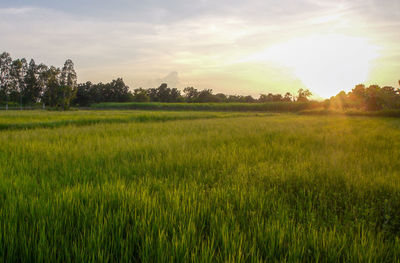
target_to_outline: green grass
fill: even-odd
[[[133,102],[125,103],[119,103],[110,102],[106,103],[91,104],[91,108],[96,109],[125,109],[148,110],[163,110],[186,111],[232,111],[247,112],[251,111],[266,112],[297,112],[317,107],[320,107],[318,102],[280,102],[258,103],[158,103],[154,102],[144,103],[137,103]]]
[[[357,116],[378,117],[394,117],[399,118],[400,116],[400,109],[394,109],[388,110],[390,109],[375,111],[355,110],[356,109],[338,110],[330,110],[317,109],[313,110],[303,110],[297,113],[304,115],[338,115],[353,116]]]
[[[112,261],[141,262],[227,262],[231,261],[262,262],[400,262],[400,123],[399,119],[337,116],[306,116],[287,114],[263,114],[159,112],[79,111],[75,112],[0,112],[1,125],[22,125],[17,128],[0,130],[0,261],[13,262],[108,262]],[[26,128],[23,124],[76,120],[85,119],[80,125],[70,124],[61,127],[41,126]],[[90,123],[86,119],[104,119],[122,119],[122,121]],[[147,121],[124,121],[131,118],[143,118]]]
[[[249,116],[249,114],[239,113],[211,112],[161,112],[139,111],[68,111],[64,112],[48,111],[0,111],[0,130],[13,130],[24,129],[47,128],[54,128],[71,125],[78,126],[84,126],[102,123],[119,123],[142,122],[160,122],[176,120],[190,120],[199,119],[222,118],[231,118],[245,116]],[[269,113],[253,113],[252,116],[267,116]]]

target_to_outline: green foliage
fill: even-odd
[[[10,54],[5,52],[0,55],[0,104],[18,103],[22,110],[22,105],[32,105],[40,101],[54,107],[65,109],[69,109],[71,101],[76,96],[77,80],[77,75],[75,71],[73,62],[69,59],[67,59],[62,69],[51,66],[50,68],[43,64],[37,66],[33,60],[28,64],[25,58],[19,59],[12,61]]]
[[[12,130],[0,131],[0,261],[8,262],[227,262],[398,262],[400,258],[400,165],[398,161],[400,157],[400,123],[399,119],[332,116],[325,117],[278,114],[183,112],[81,111],[74,112],[0,112],[0,123],[7,125],[22,125]],[[41,126],[28,130],[23,126],[31,123],[49,123],[68,120],[82,123],[51,129]],[[89,120],[100,120],[96,125]]]
[[[400,109],[400,89],[388,86],[382,88],[377,85],[372,85],[366,88],[364,84],[360,84],[355,86],[353,90],[347,94],[343,91],[334,97],[330,99],[326,107],[327,109],[340,110],[354,109],[368,111],[375,111],[393,109]]]
[[[156,89],[148,89],[147,92],[147,97],[148,95],[150,101],[157,102],[179,102],[183,101],[183,99],[181,95],[179,90],[175,88],[169,88],[167,84],[163,83]]]
[[[7,115],[0,119],[0,130],[18,130],[25,129],[48,128],[54,128],[66,126],[85,126],[103,123],[109,123],[160,122],[176,120],[192,120],[199,119],[222,118],[230,118],[248,116],[268,116],[265,114],[255,113],[251,114],[237,113],[198,112],[143,112],[139,111],[131,112],[118,111],[114,112],[102,111],[72,111],[68,112],[50,111],[41,111],[39,110],[34,112],[27,112],[23,114],[13,111],[7,112]]]
[[[386,110],[374,111],[369,111],[353,109],[342,110],[320,109],[316,109],[312,110],[303,110],[299,112],[298,113],[298,114],[305,115],[331,115],[352,116],[358,116],[377,117],[391,117],[400,118],[400,110],[390,109]]]
[[[307,89],[303,90],[305,89],[302,89],[302,88],[298,90],[298,94],[297,99],[298,102],[304,102],[308,101],[308,98],[312,96],[312,93]]]
[[[147,95],[147,90],[143,89],[144,88],[134,89],[133,101],[136,102],[149,102],[150,100],[150,98],[148,94]]]
[[[25,88],[22,93],[22,103],[25,105],[29,105],[34,104],[40,101],[41,94],[43,91],[43,86],[41,85],[39,75],[40,75],[39,70],[39,66],[36,65],[34,60],[32,59],[29,64],[26,75],[24,79],[25,84]]]
[[[94,103],[105,102],[125,102],[133,100],[133,96],[129,90],[129,88],[124,82],[122,78],[117,78],[116,80],[112,80],[110,83],[102,84],[104,83],[92,84],[91,82],[87,82],[83,84],[78,84],[77,89],[76,96],[73,101],[73,104],[81,106],[88,106]]]
[[[234,111],[245,112],[249,111],[264,112],[297,112],[308,109],[312,109],[317,107],[321,107],[319,102],[280,102],[258,103],[156,103],[153,102],[149,103],[104,103],[92,104],[90,108],[97,109],[126,109],[149,110],[167,110],[190,111]]]
[[[9,97],[12,84],[13,80],[12,75],[12,59],[9,53],[5,52],[3,52],[0,56],[0,102],[5,103],[9,102]]]

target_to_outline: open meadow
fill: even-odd
[[[92,111],[59,112],[43,111],[0,111],[0,262],[11,262],[225,262],[400,262],[400,119],[377,117],[321,116],[269,113],[130,111]]]

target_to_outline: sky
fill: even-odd
[[[33,58],[38,63],[61,66],[66,59],[72,59],[80,82],[108,82],[120,76],[132,89],[156,87],[163,82],[180,89],[190,85],[200,89],[211,89],[215,92],[245,95],[250,94],[256,97],[260,94],[294,92],[301,88],[309,88],[316,98],[328,98],[342,90],[349,91],[358,83],[398,86],[400,75],[400,0],[231,0],[145,0],[139,1],[117,0],[112,1],[98,0],[0,0],[0,52],[7,51],[14,58]]]

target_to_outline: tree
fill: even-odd
[[[397,90],[393,87],[389,86],[385,86],[380,89],[380,93],[379,95],[381,103],[383,108],[392,109],[397,108],[399,105],[400,107],[400,95]]]
[[[22,109],[22,99],[26,89],[26,85],[25,80],[28,69],[28,65],[26,60],[27,59],[23,58],[22,59],[18,59],[12,62],[13,88],[11,92],[11,98],[14,102],[19,101],[21,109]]]
[[[252,103],[256,101],[251,95],[248,95],[243,97],[243,102],[248,103]]]
[[[228,95],[227,100],[227,102],[240,102],[241,100],[241,96],[237,95]]]
[[[11,67],[11,81],[9,91],[9,97],[10,101],[17,102],[19,102],[22,110],[22,95],[25,89],[25,81],[24,81],[28,66],[26,61],[23,57],[23,59],[17,59],[12,62]]]
[[[167,83],[162,83],[158,88],[154,88],[148,89],[146,93],[150,99],[150,101],[161,102],[179,102],[183,101],[183,99],[179,90],[175,88],[172,88],[172,89],[168,87]]]
[[[5,101],[7,104],[9,97],[10,87],[12,80],[11,71],[12,73],[12,59],[9,53],[5,52],[3,52],[0,56],[0,101]]]
[[[293,95],[289,92],[287,92],[283,98],[283,101],[287,102],[291,102],[293,98]]]
[[[281,102],[283,99],[282,95],[280,94],[274,94],[273,97],[273,102]]]
[[[298,90],[298,94],[297,101],[300,102],[306,102],[308,101],[308,97],[312,96],[312,94],[308,89],[304,90],[305,89],[300,89]]]
[[[197,102],[203,103],[208,102],[213,102],[215,101],[214,97],[212,93],[212,89],[205,89],[201,91],[198,94]]]
[[[116,78],[118,79],[114,80],[110,83],[111,93],[112,95],[110,99],[115,102],[126,102],[130,100],[130,95],[129,88],[124,82],[122,78]]]
[[[51,107],[62,106],[63,104],[63,98],[64,92],[63,90],[59,88],[61,84],[60,72],[61,72],[59,68],[54,68],[56,67],[52,66],[43,74],[43,78],[46,79],[46,87],[43,94],[43,102],[50,105]]]
[[[181,91],[176,88],[172,88],[170,91],[170,102],[183,102],[184,100],[182,96],[181,95]]]
[[[77,90],[75,98],[73,100],[73,104],[75,104],[81,106],[88,106],[94,101],[95,97],[95,95],[91,95],[90,92],[93,85],[92,84],[89,80],[88,82],[81,84],[80,83],[77,87]]]
[[[150,100],[150,98],[147,93],[147,90],[146,90],[142,88],[139,88],[134,90],[133,99],[136,102],[149,102]]]
[[[170,89],[169,89],[167,84],[165,83],[164,83],[160,85],[160,86],[157,90],[157,97],[160,102],[169,102],[169,97]]]
[[[272,100],[268,95],[264,94],[260,94],[260,96],[258,100],[260,102],[264,102],[262,103],[268,102]]]
[[[39,66],[36,66],[35,61],[31,59],[24,79],[25,85],[25,89],[23,94],[22,95],[22,102],[25,104],[33,104],[39,101],[42,90],[42,86],[40,83],[40,75],[38,71]]]
[[[381,88],[377,85],[370,85],[366,90],[366,109],[369,110],[374,111],[382,109],[382,102],[380,96],[380,90]]]
[[[332,97],[331,102],[329,106],[331,106],[334,108],[341,109],[339,110],[344,110],[350,107],[349,101],[350,102],[348,95],[344,91],[340,91],[335,97]]]
[[[38,65],[36,69],[37,75],[39,93],[39,97],[42,102],[45,103],[44,96],[47,89],[47,86],[49,74],[49,67],[42,63]]]
[[[61,91],[59,92],[63,95],[59,99],[64,110],[68,109],[70,105],[71,99],[75,96],[76,92],[77,84],[77,75],[74,69],[74,65],[72,61],[73,60],[67,59],[61,71],[60,82],[60,87]]]
[[[275,94],[269,93],[268,95],[264,94],[260,94],[260,96],[258,100],[260,102],[278,102],[283,101],[283,98],[281,94]]]
[[[186,102],[197,102],[199,94],[198,90],[193,87],[185,87],[183,91],[185,95]]]
[[[366,104],[366,89],[364,84],[359,84],[355,86],[349,94],[349,98],[352,103],[353,106],[359,109],[364,108],[366,107],[365,102]]]
[[[226,102],[227,98],[228,97],[224,94],[222,93],[218,93],[214,95],[214,96],[216,100],[216,102]]]
[[[130,91],[128,86],[124,82],[122,78],[117,78],[119,79],[113,80],[109,83],[103,84],[104,83],[92,84],[91,82],[87,82],[83,84],[78,84],[76,95],[72,103],[82,106],[87,106],[93,103],[106,102],[124,102],[133,101],[134,97]]]

